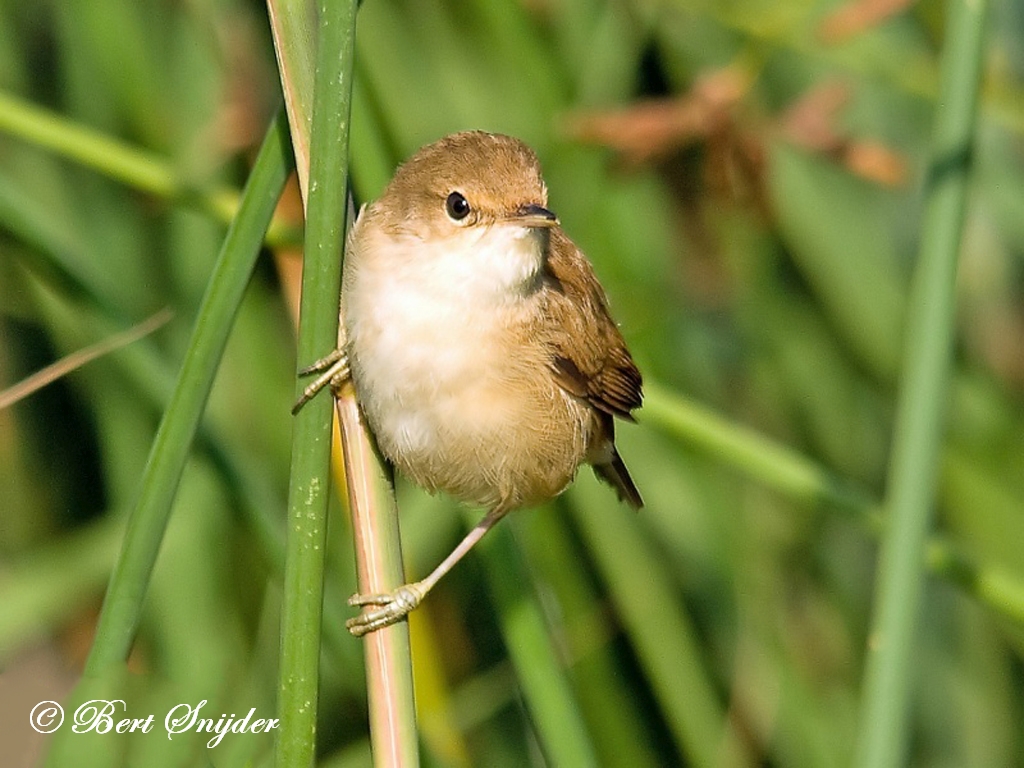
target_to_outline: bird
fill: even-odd
[[[474,130],[451,134],[420,149],[399,167],[380,197],[361,209],[348,237],[342,275],[340,348],[300,373],[322,373],[305,391],[296,408],[328,383],[335,388],[350,379],[362,414],[381,454],[402,473],[429,492],[444,492],[460,501],[486,510],[486,514],[445,560],[426,577],[385,594],[354,595],[348,602],[363,609],[347,626],[359,636],[403,619],[431,589],[506,513],[556,498],[573,480],[580,466],[587,463],[631,508],[642,508],[643,500],[615,446],[615,418],[634,422],[632,412],[642,405],[642,377],[609,310],[608,300],[589,260],[562,229],[559,219],[548,207],[548,192],[537,156],[527,144],[511,136]]]

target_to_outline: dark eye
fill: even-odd
[[[456,221],[464,219],[470,212],[471,208],[465,197],[460,192],[453,192],[447,197],[446,204],[446,210],[449,217]]]

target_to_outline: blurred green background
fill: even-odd
[[[573,488],[548,508],[519,512],[441,583],[411,623],[424,764],[515,766],[550,762],[538,733],[551,730],[524,701],[508,629],[519,606],[503,598],[503,580],[523,581],[542,617],[600,765],[845,766],[853,750],[875,568],[876,531],[838,500],[793,491],[771,450],[782,446],[860,498],[880,499],[887,471],[908,279],[918,246],[923,162],[928,148],[944,29],[942,3],[868,3],[503,0],[468,2],[368,0],[359,12],[351,152],[354,189],[360,202],[375,198],[401,158],[446,133],[471,127],[514,134],[534,146],[543,162],[553,210],[593,262],[652,393],[651,411],[619,429],[619,448],[648,504],[634,516],[584,470]],[[0,2],[0,391],[59,358],[170,307],[175,318],[152,336],[94,362],[0,412],[0,743],[14,748],[11,765],[36,765],[45,746],[24,721],[36,701],[62,698],[80,673],[120,535],[226,225],[208,197],[243,184],[250,159],[281,96],[264,5],[240,0]],[[984,578],[949,571],[928,580],[914,661],[909,765],[989,768],[1024,765],[1024,396],[1024,5],[1003,0],[992,11],[976,158],[959,278],[956,356],[937,499],[937,530]],[[168,530],[121,695],[132,718],[207,699],[208,711],[273,714],[295,351],[289,299],[297,257],[280,241],[262,257],[239,314]],[[339,502],[331,519],[319,743],[323,765],[362,765],[369,761],[360,643],[344,633],[345,597],[354,590],[347,522]],[[234,735],[208,750],[202,737],[169,740],[159,732],[110,737],[96,765],[263,765],[273,745],[269,736]],[[407,574],[420,578],[446,554],[477,514],[399,483]],[[52,112],[53,134],[76,148],[81,127],[142,152],[179,186],[171,195],[118,175],[119,147],[100,148],[89,167],[61,155],[40,133],[12,127],[24,101]],[[766,470],[672,424],[667,414],[678,397],[725,417],[711,435],[745,427],[772,441],[753,445]],[[294,201],[280,217],[295,222]]]

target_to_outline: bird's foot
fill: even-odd
[[[352,606],[377,606],[347,621],[346,626],[352,634],[358,637],[398,622],[404,618],[421,603],[428,590],[420,581],[402,586],[388,594],[353,595],[347,602]]]
[[[321,374],[305,388],[302,394],[291,410],[294,414],[324,387],[329,385],[332,391],[337,394],[341,387],[350,378],[350,371],[346,354],[343,349],[335,349],[331,353],[299,371],[299,376],[306,376],[316,373]]]

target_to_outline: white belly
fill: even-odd
[[[416,253],[388,265],[353,248],[346,265],[343,302],[349,361],[360,404],[382,452],[403,471],[430,491],[444,490],[465,501],[485,506],[521,506],[555,495],[571,480],[586,451],[592,429],[590,412],[557,386],[547,370],[549,352],[523,332],[537,312],[538,295],[522,288],[533,280],[540,266],[540,251],[531,237],[474,246],[472,253]]]

